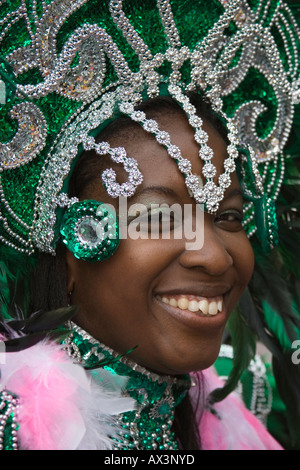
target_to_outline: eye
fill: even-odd
[[[239,231],[243,229],[243,224],[242,226],[243,218],[243,212],[236,209],[229,209],[218,214],[215,218],[215,224],[222,229],[229,231]]]
[[[169,207],[164,207],[163,206],[156,208],[149,208],[147,216],[148,226],[148,232],[156,232],[163,233],[166,231],[173,230],[175,223],[176,218],[174,214]]]
[[[138,205],[136,213],[131,212],[131,217],[127,218],[127,223],[133,227],[133,225],[138,226],[138,229],[144,233],[148,233],[151,237],[156,238],[161,236],[164,238],[178,226],[181,222],[182,215],[180,210],[177,209],[176,205],[170,206],[163,204],[151,204],[151,206],[146,206]]]

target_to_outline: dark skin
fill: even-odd
[[[204,213],[204,243],[202,248],[197,250],[187,250],[185,238],[171,240],[155,239],[122,240],[116,253],[106,261],[91,263],[76,259],[71,253],[67,251],[68,283],[68,292],[72,292],[72,303],[80,306],[76,322],[98,340],[120,353],[124,353],[134,347],[139,346],[129,355],[139,364],[158,373],[174,375],[207,368],[216,360],[227,320],[249,281],[253,272],[254,260],[253,252],[240,221],[243,203],[238,180],[235,172],[217,214]],[[127,142],[117,137],[110,140],[111,146],[124,146],[128,155],[135,158],[145,179],[128,203],[157,204],[192,204],[195,209],[195,201],[190,197],[182,176],[175,163],[167,154],[166,150],[142,129],[138,129]],[[193,172],[200,175],[202,163],[198,155],[199,147],[194,138],[194,132],[185,117],[177,113],[161,113],[156,119],[160,128],[169,132],[172,142],[180,147],[183,156],[192,162]],[[162,296],[213,299],[222,297],[223,311],[214,316],[206,316],[167,305],[161,301]],[[223,163],[226,156],[226,145],[216,130],[206,122],[203,126],[209,135],[209,145],[213,148],[215,156],[213,160],[219,174],[223,172]],[[115,204],[115,200],[109,197],[98,178],[97,182],[86,189],[82,197]]]

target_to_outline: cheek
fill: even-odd
[[[169,250],[166,250],[166,245],[165,241],[157,240],[133,240],[127,239],[121,241],[119,248],[111,258],[103,262],[91,263],[79,261],[75,279],[74,300],[84,306],[92,303],[104,306],[107,304],[110,306],[117,306],[118,302],[124,305],[130,301],[135,303],[142,299],[144,303],[147,297],[151,293],[157,277],[164,268],[172,261],[173,257]]]
[[[142,312],[147,312],[150,307],[153,300],[153,294],[161,275],[174,260],[174,250],[170,248],[170,240],[152,240],[124,240],[118,259],[116,255],[115,262],[110,268],[110,272],[118,272],[117,283],[117,293],[115,289],[115,301],[117,302],[121,295],[124,308],[126,307],[130,312],[133,305]]]

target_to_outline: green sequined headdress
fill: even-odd
[[[237,0],[187,1],[179,0],[140,1],[54,0],[50,1],[7,1],[0,4],[0,48],[2,58],[0,64],[2,99],[0,114],[0,239],[3,244],[30,255],[37,250],[52,252],[55,248],[56,208],[61,205],[64,182],[68,177],[72,161],[76,158],[78,145],[83,141],[79,136],[113,116],[117,90],[123,95],[126,89],[131,97],[138,92],[152,96],[160,93],[160,84],[178,85],[182,91],[197,87],[206,92],[220,110],[220,97],[228,119],[232,119],[237,127],[240,141],[251,146],[254,151],[250,165],[263,188],[256,184],[248,193],[248,202],[245,207],[245,228],[249,236],[257,232],[261,239],[267,238],[266,244],[274,244],[274,228],[276,224],[272,202],[278,197],[284,174],[283,150],[291,129],[295,105],[299,98],[299,33],[296,23],[287,6],[279,1]],[[205,202],[211,189],[208,185],[200,202]],[[70,129],[75,137],[69,141]],[[85,122],[81,117],[85,111]]]

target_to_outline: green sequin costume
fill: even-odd
[[[73,356],[84,368],[92,368],[101,361],[109,362],[104,368],[112,374],[128,378],[126,385],[125,393],[132,397],[137,403],[136,409],[120,416],[119,423],[124,432],[121,440],[114,445],[116,449],[171,450],[178,450],[178,444],[172,431],[175,409],[189,390],[191,382],[189,375],[174,378],[158,375],[150,372],[129,360],[126,356],[120,359],[116,353],[98,342],[78,327],[74,325],[72,334],[65,342],[66,349],[72,358]]]

